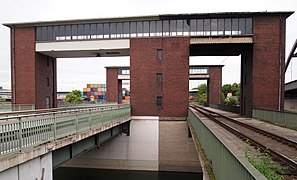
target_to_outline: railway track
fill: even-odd
[[[268,149],[270,156],[279,161],[287,166],[291,168],[290,174],[297,175],[297,141],[291,140],[261,129],[255,127],[241,122],[234,119],[218,113],[202,107],[200,106],[192,106],[191,107],[198,111],[198,112],[211,119],[215,122],[240,138],[244,140],[249,140],[252,146],[259,148],[263,151]]]

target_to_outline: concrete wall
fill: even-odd
[[[52,172],[52,153],[48,153],[43,156],[41,156],[14,167],[6,170],[0,173],[0,179],[3,180],[51,180],[53,179]]]
[[[132,116],[159,116],[182,117],[187,117],[188,99],[188,93],[189,81],[189,38],[179,38],[175,37],[173,38],[143,38],[131,39],[130,46],[130,67],[131,89],[131,94]],[[163,53],[162,61],[157,59],[157,49],[162,49]],[[157,73],[162,73],[163,77],[162,84],[157,84]],[[162,97],[162,107],[157,107],[156,99],[158,95]]]
[[[159,121],[159,171],[164,171],[197,172],[201,172],[201,167],[196,149],[195,148],[194,143],[192,139],[189,135],[188,126],[186,121],[168,121]]]
[[[11,51],[12,55],[11,65],[12,83],[12,99],[13,103],[20,104],[35,104],[36,109],[46,108],[46,96],[50,97],[50,107],[56,107],[56,59],[48,57],[35,52],[35,30],[34,26],[29,28],[16,28],[12,29],[12,47]],[[49,87],[47,84],[47,78],[49,78]]]
[[[284,105],[284,109],[288,111],[290,111],[297,112],[297,99],[285,99]]]
[[[125,135],[116,137],[109,141],[105,143],[98,149],[93,149],[79,157],[75,159],[69,161],[61,166],[68,167],[81,167],[90,168],[113,169],[142,170],[158,171],[158,149],[159,141],[158,136],[159,132],[159,125],[157,119],[151,119],[149,120],[132,120],[130,123],[130,136],[125,136]]]
[[[161,171],[169,171],[192,172],[202,172],[197,153],[194,146],[194,143],[191,137],[188,137],[188,127],[186,121],[166,121],[150,118],[152,119],[136,119],[131,121],[130,126],[130,136],[123,135],[115,138],[105,143],[98,149],[93,149],[75,159],[69,161],[62,165],[64,167],[73,167],[89,168],[110,169],[138,170]]]

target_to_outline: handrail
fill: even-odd
[[[91,106],[85,106],[67,107],[54,108],[48,109],[44,109],[32,110],[18,111],[8,112],[0,113],[0,117],[7,116],[14,116],[12,115],[18,116],[24,114],[34,114],[47,113],[60,111],[75,110],[87,109],[91,108],[108,107],[116,107],[123,106],[123,105],[98,105],[94,106],[95,105]],[[128,104],[124,104],[124,107],[125,106],[129,105]],[[1,121],[1,117],[0,119]]]

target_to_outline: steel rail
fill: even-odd
[[[296,141],[282,137],[278,135],[264,130],[239,121],[232,118],[216,112],[210,110],[200,106],[198,107],[210,113],[219,115],[219,116],[224,118],[232,122],[245,127],[249,129],[264,135],[270,136],[270,137],[278,140],[283,142],[285,144],[289,144],[287,145],[294,147],[297,151],[297,141]]]
[[[242,133],[238,130],[229,125],[222,122],[215,118],[222,117],[230,121],[231,118],[225,118],[226,116],[220,114],[209,110],[204,110],[206,109],[198,106],[191,106],[191,107],[207,117],[213,120],[218,124],[230,132],[234,134],[240,138],[241,139],[246,139],[250,141],[252,146],[258,147],[263,151],[264,151],[268,148],[267,147],[258,141],[247,136]],[[290,167],[291,167],[294,172],[296,172],[297,170],[297,162],[293,160],[285,155],[279,152],[269,149],[269,154],[275,158],[286,164]],[[260,129],[254,127],[255,129],[260,130]],[[235,120],[233,119],[233,121],[237,121]],[[264,131],[262,132],[266,132],[268,131]],[[295,146],[296,148],[296,143]]]

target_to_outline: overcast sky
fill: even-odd
[[[247,1],[229,0],[210,0],[206,1],[192,0],[118,0],[44,0],[16,0],[6,1],[2,0],[0,3],[0,23],[38,21],[74,19],[131,16],[148,15],[167,14],[190,13],[232,12],[263,11],[297,11],[297,0],[251,0]],[[105,66],[112,66],[129,65],[129,57],[123,57],[121,58],[95,58],[73,59],[58,59],[58,91],[68,91],[74,89],[81,89],[88,83],[105,83]],[[218,57],[214,58],[206,57],[190,58],[190,64],[224,64],[223,73],[223,84],[236,82],[240,82],[240,57]],[[10,37],[9,28],[0,25],[0,86],[10,89]],[[297,36],[297,12],[287,19],[286,58]],[[286,74],[286,82],[297,79],[297,62],[295,57],[295,62],[291,63]],[[190,82],[190,86],[195,86],[196,83]]]

